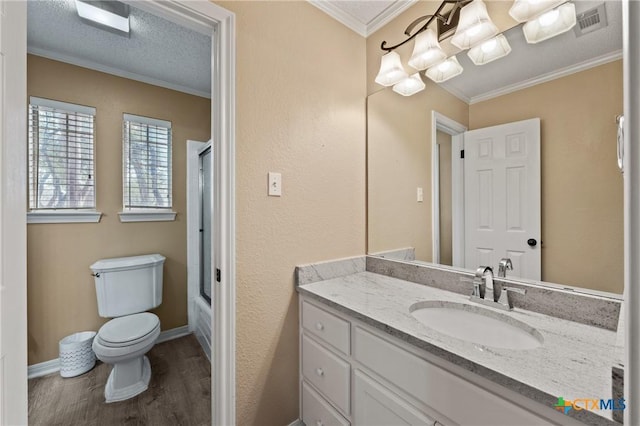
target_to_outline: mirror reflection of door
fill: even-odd
[[[465,252],[465,267],[473,269],[481,265],[495,267],[502,257],[510,258],[513,264],[512,276],[541,280],[541,250],[540,245],[541,225],[540,160],[540,120],[537,118],[464,132],[465,153],[464,158]]]
[[[212,263],[211,260],[211,234],[212,212],[213,203],[212,196],[212,164],[211,149],[210,147],[199,154],[200,178],[200,259],[200,294],[204,298],[211,304]]]

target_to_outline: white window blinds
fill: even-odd
[[[127,114],[124,115],[123,189],[123,202],[125,210],[151,208],[172,208],[171,169],[171,122]]]
[[[94,121],[96,110],[94,108],[39,98],[31,97],[29,111],[29,210],[50,209],[95,209],[94,137]]]

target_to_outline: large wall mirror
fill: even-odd
[[[464,161],[468,160],[470,134],[477,130],[539,118],[539,205],[533,213],[526,202],[511,204],[522,209],[521,216],[537,213],[541,229],[531,250],[537,250],[540,258],[539,276],[522,274],[521,278],[539,280],[567,286],[618,293],[623,291],[623,178],[617,163],[617,117],[623,112],[622,23],[620,2],[575,2],[578,14],[593,9],[599,12],[599,28],[579,28],[533,46],[526,43],[520,26],[515,26],[504,33],[513,49],[507,57],[476,67],[462,51],[456,56],[465,70],[461,75],[440,85],[429,81],[425,90],[411,97],[403,97],[386,88],[368,96],[368,177],[368,253],[373,254],[405,248],[414,248],[416,261],[472,269],[477,261],[465,263],[464,241],[456,224],[464,223],[464,216],[484,214],[474,205],[465,205],[465,192],[478,191],[477,179],[464,180]],[[517,181],[500,198],[514,199],[525,190],[525,183]],[[463,160],[460,154],[462,148],[468,152]],[[497,270],[497,261],[488,265]],[[486,202],[480,194],[479,204]],[[524,241],[532,237],[523,233]]]

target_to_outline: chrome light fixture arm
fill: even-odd
[[[380,48],[384,51],[389,52],[401,46],[414,39],[417,35],[426,30],[433,21],[437,20],[449,26],[454,16],[458,10],[471,1],[472,0],[444,0],[434,14],[426,15],[419,17],[409,24],[405,30],[404,33],[408,38],[398,44],[391,46],[387,46],[387,41],[383,41]],[[446,16],[442,14],[443,9],[450,4],[455,4]],[[411,34],[415,27],[425,20],[427,18],[427,22],[419,28],[416,32]]]

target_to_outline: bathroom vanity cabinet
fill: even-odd
[[[300,295],[300,384],[301,418],[306,426],[353,425],[484,425],[523,425],[574,424],[575,420],[514,392],[494,384],[436,356],[308,297]]]

